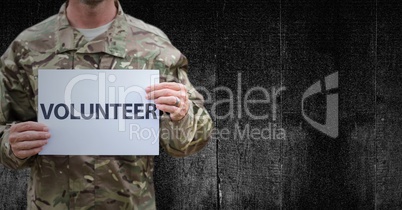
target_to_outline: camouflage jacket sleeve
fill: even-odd
[[[9,141],[9,129],[13,123],[20,121],[27,121],[35,118],[35,112],[32,108],[32,103],[26,100],[28,98],[26,90],[31,90],[29,87],[29,83],[24,86],[23,83],[27,83],[29,80],[23,77],[15,61],[16,58],[13,52],[13,48],[18,48],[18,45],[15,41],[1,58],[0,61],[0,133],[1,137],[0,152],[1,150],[0,161],[4,166],[14,169],[28,167],[34,157],[29,158],[22,160],[18,158],[13,154]]]
[[[160,134],[161,144],[167,153],[174,157],[182,157],[193,154],[202,149],[209,141],[212,128],[212,121],[210,116],[203,105],[204,100],[201,94],[196,91],[196,90],[190,82],[187,73],[187,60],[182,54],[176,65],[170,68],[169,74],[174,75],[173,77],[166,76],[166,81],[170,82],[174,81],[182,83],[186,86],[189,98],[191,103],[187,115],[182,120],[175,122],[170,120],[169,116],[165,114],[162,117],[161,129]]]

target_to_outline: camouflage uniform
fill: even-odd
[[[62,6],[58,14],[26,30],[18,36],[2,57],[0,62],[1,78],[0,94],[1,102],[0,112],[1,136],[1,163],[7,167],[15,169],[31,167],[31,174],[28,187],[27,200],[28,209],[155,209],[155,196],[153,182],[153,171],[154,165],[153,156],[35,156],[22,160],[15,157],[11,150],[8,138],[11,123],[33,120],[37,118],[37,79],[38,69],[158,69],[161,73],[161,81],[180,82],[186,85],[191,103],[188,114],[180,122],[172,122],[165,114],[161,120],[161,128],[172,132],[160,134],[160,142],[166,152],[175,157],[182,157],[196,152],[205,146],[209,139],[212,123],[211,118],[203,107],[203,98],[190,83],[187,76],[187,60],[170,42],[164,33],[158,29],[123,13],[121,6],[117,1],[118,13],[112,25],[107,32],[88,42],[79,32],[70,26],[65,14],[66,4]]]

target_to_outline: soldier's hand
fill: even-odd
[[[21,123],[13,124],[10,129],[9,140],[11,148],[15,156],[21,159],[27,158],[37,154],[42,150],[44,145],[47,144],[48,140],[50,137],[47,126],[41,123],[33,122],[23,122]]]
[[[187,94],[187,90],[185,86],[181,83],[169,82],[166,82],[154,85],[153,85],[146,88],[147,98],[149,100],[154,99],[156,106],[156,108],[162,111],[170,113],[170,117],[172,121],[177,121],[182,119],[187,114],[189,107],[190,102]]]

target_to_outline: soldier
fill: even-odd
[[[161,128],[169,130],[177,136],[161,135],[160,142],[166,152],[175,157],[182,157],[195,153],[204,147],[209,140],[212,124],[211,118],[203,106],[203,98],[189,82],[187,74],[187,60],[170,42],[164,33],[158,29],[124,13],[118,1],[112,0],[71,0],[62,5],[59,13],[36,25],[27,29],[16,38],[1,58],[0,67],[1,72],[0,77],[1,81],[0,90],[1,97],[0,116],[1,131],[0,158],[2,164],[9,168],[17,169],[31,167],[31,173],[27,195],[27,209],[155,209],[155,196],[153,182],[153,170],[154,164],[152,156],[37,156],[50,137],[51,131],[43,124],[35,122],[37,115],[37,69],[160,69],[161,83],[146,89],[148,99],[154,99],[158,109],[168,113],[163,115],[161,121]]]

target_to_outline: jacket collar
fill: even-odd
[[[102,52],[114,56],[124,58],[126,55],[126,39],[128,31],[128,24],[125,15],[119,2],[116,0],[116,6],[118,6],[118,11],[116,16],[111,26],[106,33],[102,34],[91,41],[87,41],[83,35],[79,31],[75,29],[70,25],[66,15],[66,11],[67,3],[64,3],[60,9],[57,19],[56,40],[56,46],[58,53],[61,53],[73,50],[78,52],[76,53],[98,53]]]

